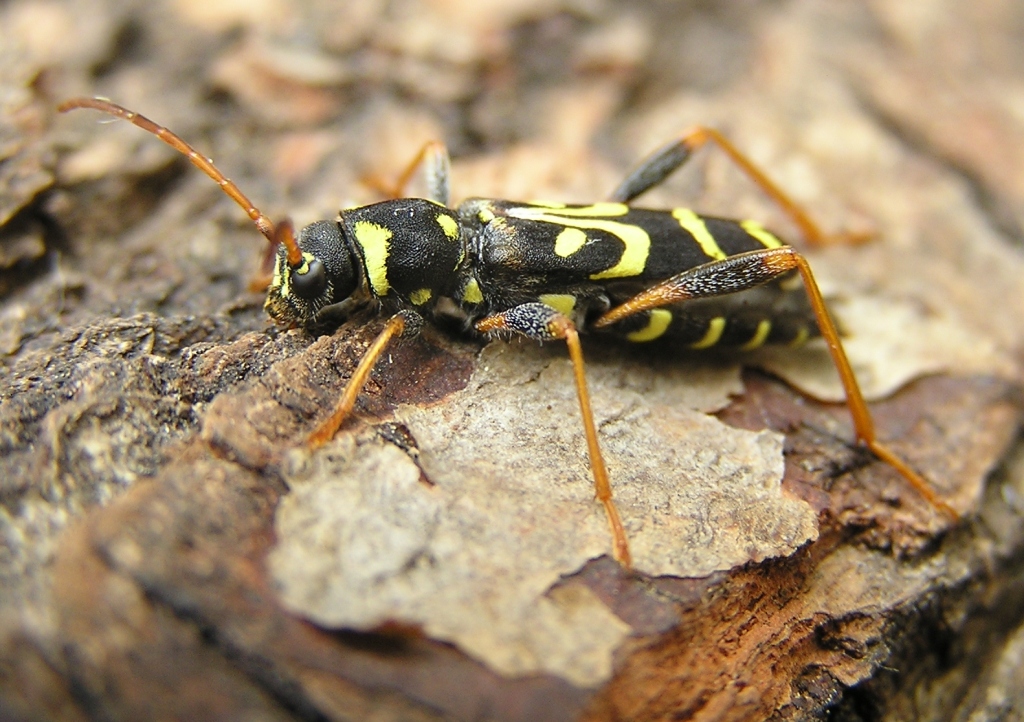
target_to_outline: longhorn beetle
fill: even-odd
[[[539,341],[564,339],[571,358],[595,488],[610,525],[614,555],[625,567],[631,564],[628,542],[614,501],[591,410],[578,329],[599,332],[641,343],[668,336],[697,350],[717,346],[750,350],[766,343],[800,344],[812,336],[823,336],[843,385],[858,442],[901,474],[933,506],[956,519],[956,511],[939,498],[923,478],[876,437],[873,421],[807,260],[756,222],[701,216],[688,209],[645,210],[629,204],[682,166],[699,147],[714,143],[794,220],[808,243],[821,243],[824,236],[810,217],[716,130],[697,126],[652,154],[613,191],[608,201],[584,206],[474,198],[449,208],[449,156],[442,143],[427,143],[402,175],[393,199],[341,211],[337,220],[313,222],[295,235],[290,221],[274,225],[214,164],[169,130],[136,113],[102,99],[76,98],[61,104],[60,112],[87,107],[119,117],[153,134],[183,154],[243,208],[272,246],[274,265],[264,309],[279,324],[312,328],[370,302],[392,314],[357,366],[333,412],[311,434],[306,444],[312,448],[329,441],[348,417],[375,364],[394,338],[416,336],[427,319],[446,312],[462,318],[468,331],[485,336],[514,333]],[[397,197],[420,165],[427,172],[427,199]],[[806,294],[795,296],[791,278],[800,277]]]

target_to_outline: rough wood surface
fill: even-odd
[[[1008,0],[914,3],[491,2],[335,2],[184,0],[166,3],[24,0],[0,6],[0,711],[2,719],[673,720],[845,719],[998,720],[1024,719],[1024,398],[1024,187],[1021,98],[1024,7]],[[339,391],[381,322],[366,313],[323,337],[271,328],[247,283],[258,265],[261,238],[213,184],[147,134],[88,115],[55,116],[57,102],[77,94],[108,96],[167,125],[212,157],[270,215],[308,222],[377,198],[370,178],[393,179],[426,139],[444,138],[454,152],[454,194],[589,201],[603,197],[637,158],[695,122],[717,126],[747,150],[831,231],[874,230],[876,242],[812,253],[871,392],[880,435],[914,463],[964,515],[956,524],[929,509],[891,470],[850,446],[846,409],[831,402],[834,382],[813,349],[793,363],[766,354],[741,373],[736,359],[683,357],[587,344],[597,410],[628,528],[648,551],[633,574],[605,557],[601,510],[593,503],[561,348],[487,347],[433,330],[390,351],[338,442],[312,457],[294,448]],[[344,621],[346,583],[363,595],[436,579],[422,569],[476,554],[509,571],[485,543],[509,526],[532,548],[551,509],[569,509],[577,531],[544,538],[543,571],[485,581],[483,598],[445,592],[500,616],[525,579],[540,586],[513,621],[466,634],[417,609],[379,615],[366,624]],[[644,203],[680,205],[787,226],[751,185],[710,152]],[[317,510],[332,485],[359,484],[400,519],[428,519],[422,538],[358,502]],[[445,498],[463,475],[494,481],[523,512],[490,517],[470,493]],[[651,441],[684,436],[699,446],[707,428],[739,449],[749,442],[770,458],[763,469],[715,447],[683,452]],[[485,521],[452,552],[434,512]],[[381,567],[380,578],[345,574],[351,548]],[[674,515],[676,545],[654,535]],[[507,427],[486,454],[488,423]],[[523,489],[550,481],[550,497]],[[353,522],[354,538],[330,535]]]

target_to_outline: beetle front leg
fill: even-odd
[[[307,448],[314,449],[331,440],[353,409],[357,398],[368,380],[371,372],[377,361],[395,337],[409,337],[417,335],[424,325],[424,320],[418,313],[408,310],[403,310],[391,317],[361,359],[347,385],[332,414],[317,426],[306,442]]]

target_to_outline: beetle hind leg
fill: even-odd
[[[721,296],[754,288],[795,270],[799,272],[816,321],[844,389],[847,406],[851,415],[857,440],[902,476],[935,508],[956,520],[960,515],[948,504],[942,500],[927,481],[894,452],[877,439],[874,422],[842,345],[838,331],[828,312],[822,295],[807,260],[792,247],[782,246],[751,251],[701,265],[683,272],[640,293],[605,313],[591,324],[595,329],[605,328],[637,314],[694,299]]]
[[[641,162],[611,194],[610,200],[628,203],[665,181],[669,176],[684,165],[697,150],[710,143],[716,146],[794,222],[809,245],[817,246],[835,243],[857,244],[872,240],[874,233],[841,232],[833,235],[826,235],[803,208],[784,191],[762,170],[723,135],[715,129],[703,126],[694,126],[684,132],[676,139],[658,149]]]

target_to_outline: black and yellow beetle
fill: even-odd
[[[427,173],[427,199],[399,198],[341,211],[337,220],[314,222],[295,235],[288,220],[275,226],[211,162],[170,131],[137,114],[105,100],[82,98],[65,102],[59,109],[92,108],[124,119],[152,133],[188,157],[242,207],[277,251],[264,309],[279,324],[312,328],[338,322],[353,309],[372,303],[392,315],[359,364],[334,411],[311,435],[307,445],[318,446],[333,436],[350,412],[374,365],[394,337],[416,335],[427,319],[443,314],[463,320],[467,332],[486,335],[512,333],[540,341],[564,339],[571,357],[598,500],[605,506],[617,560],[630,565],[629,545],[615,506],[590,407],[577,328],[642,343],[666,336],[696,349],[715,346],[751,349],[766,343],[800,344],[811,336],[823,335],[843,384],[858,441],[899,472],[935,507],[956,517],[919,474],[875,438],[874,424],[808,263],[801,254],[755,222],[706,217],[687,209],[645,210],[628,205],[684,164],[696,149],[709,142],[718,146],[793,219],[809,242],[821,241],[821,233],[809,217],[718,132],[698,126],[650,156],[605,201],[587,206],[472,199],[450,209],[448,153],[440,143],[427,144],[402,178],[422,164]],[[805,294],[789,280],[799,275]]]

